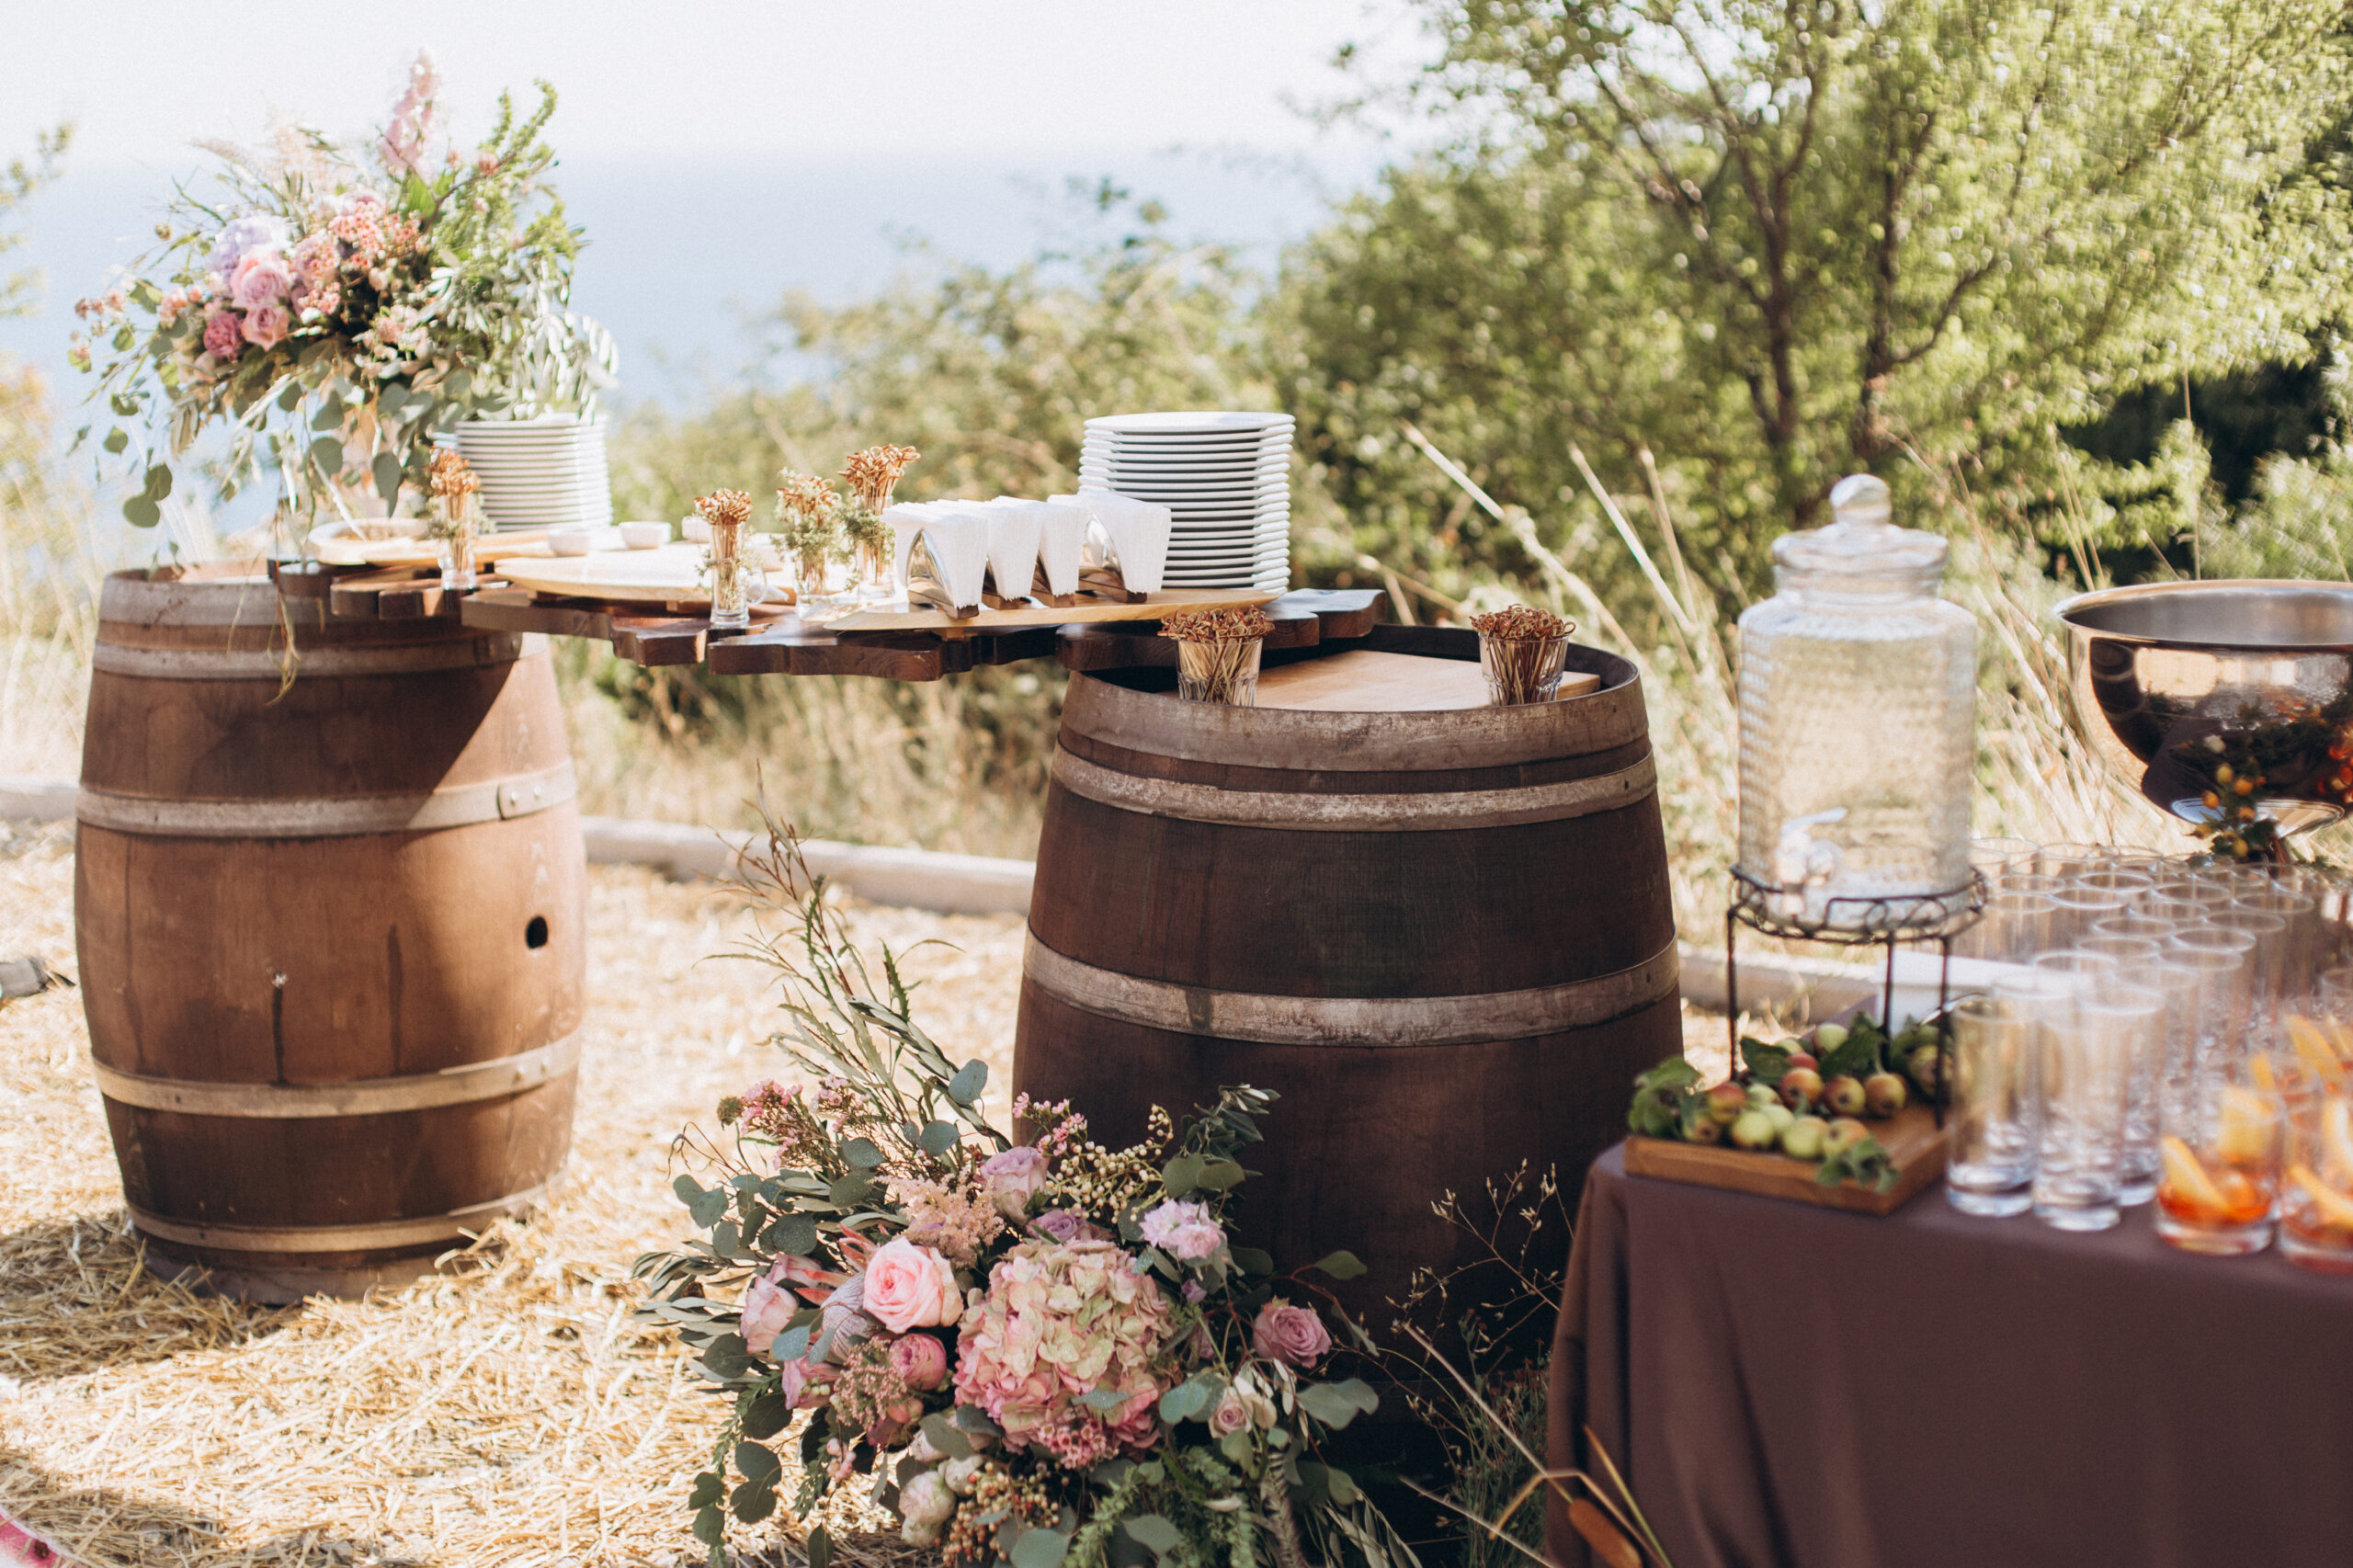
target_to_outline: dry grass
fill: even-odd
[[[637,1290],[624,1276],[637,1252],[682,1235],[688,1221],[669,1190],[671,1134],[728,1091],[783,1068],[764,1048],[766,972],[745,963],[699,963],[748,929],[737,895],[722,887],[669,885],[636,869],[597,869],[592,879],[589,1032],[570,1179],[556,1202],[530,1226],[501,1226],[445,1278],[370,1301],[261,1310],[194,1297],[142,1273],[126,1226],[73,991],[0,1006],[0,1078],[12,1106],[0,1137],[0,1506],[91,1564],[217,1568],[265,1564],[620,1565],[699,1562],[679,1501],[722,1414],[695,1386],[676,1346],[628,1321]],[[962,947],[916,954],[928,1024],[947,1049],[990,1061],[995,1114],[1004,1115],[1019,950],[1017,920],[860,908],[860,936],[899,946],[937,935]],[[71,847],[63,830],[43,828],[0,846],[0,952],[35,951],[71,966]],[[743,1531],[744,1562],[782,1560],[774,1528]]]

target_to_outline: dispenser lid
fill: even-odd
[[[1854,474],[1842,479],[1830,494],[1833,521],[1821,528],[1787,533],[1774,543],[1771,553],[1777,565],[1791,571],[1848,576],[1917,573],[1940,570],[1948,553],[1948,541],[1942,535],[1896,527],[1892,522],[1892,496],[1886,483],[1870,474]]]

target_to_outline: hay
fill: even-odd
[[[785,1074],[781,1056],[764,1051],[766,972],[745,963],[697,963],[749,928],[729,889],[669,885],[635,868],[592,873],[589,1034],[568,1184],[535,1223],[500,1225],[441,1278],[365,1301],[255,1309],[192,1296],[141,1271],[89,1071],[78,997],[70,989],[0,1006],[0,1083],[10,1101],[0,1141],[0,1507],[91,1564],[216,1568],[264,1564],[574,1565],[699,1563],[680,1502],[722,1417],[672,1344],[628,1321],[639,1290],[624,1275],[639,1251],[677,1239],[688,1223],[668,1187],[670,1136],[751,1078]],[[900,946],[937,935],[963,948],[916,953],[927,1022],[948,1050],[991,1062],[993,1112],[1004,1115],[1020,945],[1018,921],[861,908],[860,935]],[[72,972],[70,835],[53,828],[0,838],[0,952],[37,951]],[[773,1521],[739,1531],[741,1563],[798,1561]],[[909,1556],[890,1539],[849,1534],[842,1554],[851,1562]]]

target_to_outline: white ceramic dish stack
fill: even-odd
[[[454,447],[478,476],[483,511],[493,530],[550,527],[604,527],[614,522],[603,418],[582,420],[572,415],[551,415],[521,421],[479,420],[462,424],[438,444]]]
[[[1087,420],[1080,460],[1081,487],[1097,487],[1168,506],[1175,517],[1163,578],[1167,588],[1247,588],[1280,592],[1290,585],[1288,469],[1294,423],[1290,415],[1273,413],[1193,411],[1121,415]]]

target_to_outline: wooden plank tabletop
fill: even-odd
[[[1276,666],[1262,673],[1256,692],[1258,707],[1324,711],[1426,711],[1485,708],[1490,702],[1484,674],[1476,663],[1357,648]],[[1597,689],[1598,676],[1573,672],[1563,676],[1558,695],[1563,699]]]

